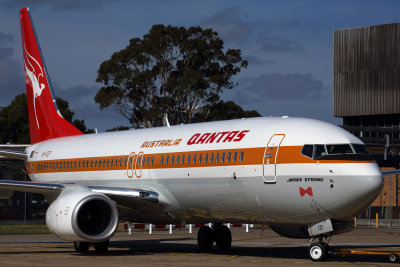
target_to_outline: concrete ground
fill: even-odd
[[[385,266],[389,264],[388,256],[379,256],[351,255],[344,257],[333,255],[328,262],[314,263],[308,258],[306,240],[283,238],[266,228],[262,233],[261,229],[251,229],[249,233],[245,233],[245,228],[234,228],[232,232],[233,240],[232,249],[227,252],[220,252],[215,249],[211,252],[204,253],[199,251],[196,244],[197,231],[190,235],[187,229],[175,230],[172,235],[165,231],[154,231],[151,236],[146,232],[133,232],[131,236],[126,233],[118,233],[111,239],[109,253],[105,254],[95,254],[92,248],[88,254],[79,254],[75,252],[72,243],[62,241],[51,235],[8,235],[0,236],[0,266],[73,266],[77,264],[81,266],[121,266],[129,264],[135,266],[259,266],[263,265],[274,266],[278,265],[317,266],[336,266],[340,264],[374,266]],[[358,228],[352,232],[332,237],[330,244],[333,249],[355,249],[373,251],[400,251],[400,228]]]

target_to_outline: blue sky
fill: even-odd
[[[100,131],[120,125],[129,125],[128,121],[112,110],[101,111],[94,101],[94,96],[101,85],[95,82],[99,65],[114,53],[126,47],[131,38],[144,36],[154,23],[189,27],[197,25],[216,30],[225,42],[225,48],[238,48],[249,62],[249,67],[234,78],[240,85],[224,93],[223,100],[233,100],[246,109],[255,109],[265,116],[278,116],[309,117],[340,124],[342,120],[332,117],[332,42],[333,30],[345,28],[400,22],[400,1],[325,1],[321,0],[287,1],[258,1],[254,0],[240,1],[206,1],[151,0],[146,1],[108,0],[57,1],[45,0],[26,1],[22,0],[0,0],[0,106],[8,105],[15,96],[25,91],[22,60],[22,53],[18,9],[29,6],[56,95],[68,100],[76,118],[84,119],[89,128],[97,127]]]

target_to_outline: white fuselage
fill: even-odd
[[[322,144],[363,144],[360,140],[341,128],[320,121],[296,118],[256,118],[136,130],[58,138],[35,144],[28,148],[28,170],[33,181],[42,182],[147,189],[159,193],[160,210],[154,210],[133,206],[128,203],[118,203],[121,218],[145,222],[163,223],[176,222],[197,223],[212,222],[241,222],[275,224],[308,224],[329,218],[333,220],[347,220],[363,211],[379,193],[382,185],[382,176],[376,163],[372,160],[362,160],[354,158],[314,159],[301,155],[303,145]]]

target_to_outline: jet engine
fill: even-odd
[[[74,241],[99,242],[107,240],[113,236],[117,229],[118,225],[118,212],[115,203],[109,198],[103,194],[93,192],[89,190],[80,190],[78,191],[73,191],[62,194],[50,205],[46,213],[46,223],[50,231],[60,238],[65,240]]]

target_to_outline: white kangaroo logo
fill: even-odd
[[[26,47],[24,46],[26,54],[25,63],[24,61],[25,70],[28,76],[31,81],[33,92],[33,99],[35,115],[36,120],[38,128],[39,130],[39,125],[37,116],[36,111],[35,103],[36,99],[36,97],[40,96],[46,85],[42,83],[41,82],[39,86],[39,78],[44,77],[43,70],[41,66],[35,58],[30,55],[27,51]],[[41,73],[37,72],[36,68],[31,64],[35,62],[37,66]],[[34,60],[33,61],[32,63],[29,59],[30,59]],[[30,68],[28,68],[27,64],[29,64]]]

